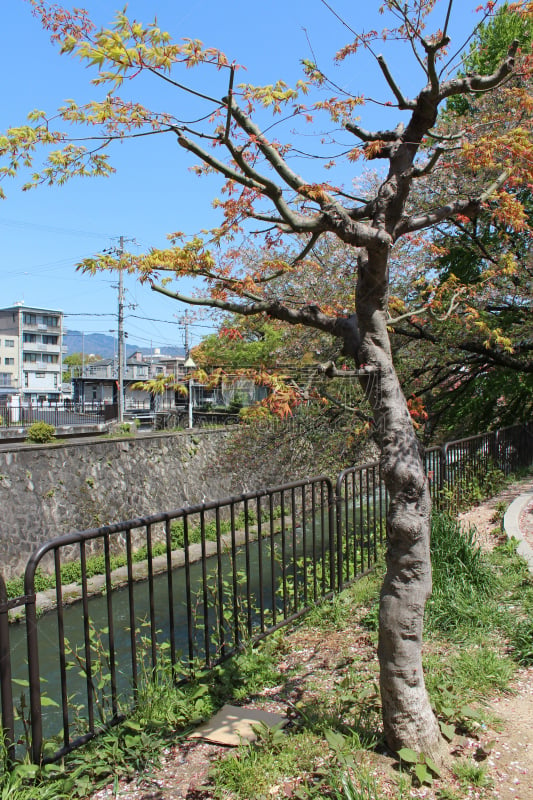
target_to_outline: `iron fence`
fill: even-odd
[[[323,476],[66,535],[45,544],[32,556],[25,571],[23,595],[11,598],[0,575],[0,682],[1,720],[10,759],[19,755],[17,740],[24,740],[34,762],[55,760],[121,719],[133,708],[141,683],[162,668],[169,668],[175,680],[185,680],[195,666],[212,667],[240,648],[245,641],[259,639],[290,622],[373,567],[383,538],[387,499],[378,462],[343,470],[335,482]],[[441,505],[454,489],[456,499],[494,467],[506,474],[533,461],[533,438],[530,426],[523,425],[430,449],[424,455],[432,498]],[[29,699],[17,699],[19,720],[13,714],[14,688],[28,687]],[[9,626],[9,613],[24,612],[19,624]],[[45,600],[50,610],[42,615]]]
[[[100,405],[91,406],[72,403],[67,403],[63,405],[55,405],[45,406],[38,405],[4,406],[0,407],[0,428],[26,428],[36,422],[45,422],[55,427],[94,424],[102,424],[108,420],[110,410],[117,407],[110,406],[107,408]]]
[[[377,545],[383,541],[383,530],[386,502],[386,492],[380,474],[379,464],[375,462],[347,469],[340,473],[337,479],[335,495],[336,499],[336,542],[337,588],[340,589],[353,578],[364,573],[373,566],[377,557]]]

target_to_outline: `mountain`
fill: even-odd
[[[93,354],[101,356],[103,358],[112,358],[116,352],[117,344],[116,338],[110,335],[98,333],[83,333],[79,331],[70,330],[63,335],[63,344],[67,349],[66,355],[71,355],[75,353]],[[172,347],[166,346],[159,346],[154,343],[153,347],[149,347],[138,345],[126,340],[126,352],[128,357],[135,352],[140,352],[146,355],[155,355],[158,348],[161,354],[170,355],[185,355],[184,348],[178,346]]]

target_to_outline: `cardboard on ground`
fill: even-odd
[[[202,725],[190,734],[189,738],[198,738],[218,744],[233,746],[237,746],[245,741],[252,742],[258,737],[251,726],[258,726],[262,723],[270,728],[280,724],[284,726],[288,722],[287,718],[279,714],[256,709],[224,705],[212,719]]]

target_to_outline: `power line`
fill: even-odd
[[[64,228],[17,220],[2,218],[0,218],[0,224],[8,227],[31,228],[45,232],[56,233],[62,233],[66,235],[74,235],[101,239],[104,238],[112,238],[112,234],[106,233],[80,230],[76,229]]]
[[[159,319],[142,316],[132,314],[127,317],[132,318],[141,319],[147,321],[155,322],[174,325],[180,325],[179,320],[175,321],[171,320]],[[214,330],[216,326],[212,325],[204,325],[197,323],[189,322],[189,327],[193,327],[200,328],[208,330]]]

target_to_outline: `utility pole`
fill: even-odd
[[[182,318],[182,321],[184,325],[184,341],[186,358],[188,358],[190,354],[189,331],[189,324],[191,320],[188,310],[187,312],[186,310]]]
[[[123,391],[124,385],[124,323],[124,281],[122,267],[119,271],[118,298],[118,419],[121,424],[124,419],[124,395]],[[119,246],[118,253],[120,259],[124,250],[124,238],[121,234],[119,241]]]
[[[186,359],[184,363],[185,375],[189,374],[188,395],[188,425],[189,429],[193,429],[193,412],[194,400],[193,396],[194,386],[194,382],[190,374],[196,367],[196,365],[190,354],[189,326],[190,318],[187,310],[180,321],[184,323],[184,339]]]

